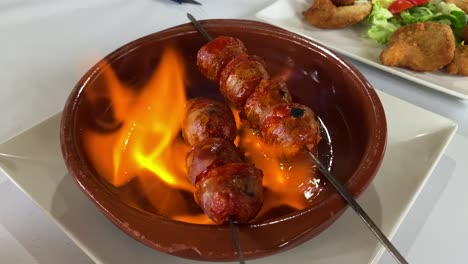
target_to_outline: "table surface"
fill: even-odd
[[[0,128],[0,143],[60,111],[69,92],[80,77],[96,60],[97,56],[102,56],[136,38],[182,23],[186,23],[185,12],[192,12],[198,19],[217,18],[253,18],[254,14],[274,1],[270,0],[229,0],[219,1],[199,0],[203,6],[179,5],[167,0],[4,0],[0,2],[0,79],[0,119],[4,123]],[[462,190],[468,184],[468,161],[466,155],[468,151],[468,101],[463,101],[378,70],[353,60],[349,59],[368,79],[373,86],[385,92],[428,110],[450,118],[459,124],[458,131],[399,229],[393,241],[411,263],[468,263],[468,209],[466,205],[468,193]],[[3,263],[93,263],[90,259],[23,193],[0,172],[0,258]],[[379,263],[394,263],[391,257],[385,254]]]

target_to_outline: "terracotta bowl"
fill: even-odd
[[[271,75],[280,72],[286,64],[294,66],[288,85],[295,99],[311,107],[322,120],[329,132],[333,154],[332,173],[342,181],[353,196],[358,197],[372,181],[383,159],[387,133],[384,110],[375,91],[359,71],[333,52],[301,36],[270,25],[254,21],[225,19],[201,21],[203,25],[212,36],[228,34],[239,38],[244,42],[250,53],[264,58]],[[102,60],[88,71],[77,84],[70,95],[64,109],[61,126],[61,144],[64,160],[71,175],[85,194],[90,198],[109,220],[133,238],[154,249],[181,257],[198,260],[225,261],[238,259],[228,226],[202,225],[175,221],[133,206],[126,202],[122,193],[106,184],[87,159],[80,138],[80,131],[92,128],[95,124],[89,120],[99,115],[100,108],[89,105],[83,97],[85,89],[97,89],[105,83],[100,80],[103,64]],[[315,236],[328,227],[342,214],[347,205],[331,186],[327,187],[309,207],[302,210],[274,215],[262,221],[239,226],[239,237],[245,257],[249,259],[270,255],[294,247]],[[205,79],[196,68],[196,51],[207,42],[191,24],[183,24],[136,40],[112,52],[105,59],[114,69],[121,81],[135,87],[142,87],[157,64],[163,48],[168,45],[175,45],[181,50],[187,62],[187,73],[190,83],[188,90],[190,95],[220,98],[216,83]],[[327,163],[331,156],[327,154],[319,157]],[[330,151],[325,145],[325,152]]]

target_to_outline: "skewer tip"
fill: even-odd
[[[203,27],[197,19],[192,15],[190,13],[186,13],[187,17],[191,22],[204,37],[209,41],[211,41],[213,39]]]
[[[241,249],[239,240],[237,234],[236,228],[234,223],[231,217],[229,217],[228,220],[232,238],[234,242],[236,249],[239,261],[240,264],[245,264],[245,262],[243,254]]]

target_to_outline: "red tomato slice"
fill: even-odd
[[[422,5],[423,4],[429,2],[429,0],[408,0],[411,2],[416,6]]]
[[[405,10],[415,6],[415,4],[409,0],[397,0],[391,3],[388,9],[393,15],[396,15],[400,13]],[[415,1],[423,1],[421,0],[412,0]]]

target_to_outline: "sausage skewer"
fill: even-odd
[[[226,224],[229,218],[237,222],[246,223],[255,217],[260,209],[263,201],[263,190],[262,183],[263,173],[252,164],[245,162],[245,158],[233,143],[236,137],[237,130],[233,114],[229,107],[225,104],[211,99],[203,98],[195,98],[187,101],[185,118],[182,124],[182,134],[186,143],[192,147],[186,158],[186,163],[188,175],[195,187],[195,200],[205,213],[209,217],[217,224]]]
[[[367,226],[377,238],[386,248],[396,261],[403,264],[408,263],[400,253],[364,210],[355,200],[347,190],[330,172],[325,165],[322,164],[316,156],[312,153],[311,148],[312,144],[309,141],[308,143],[301,145],[315,163],[324,176],[328,179],[337,190],[364,222]],[[204,36],[208,36],[207,40],[212,42],[212,39],[200,24],[191,14],[186,14],[189,19]],[[301,116],[310,109],[300,107],[302,108],[291,108],[300,110],[296,111],[296,110],[291,111],[291,116],[303,117]],[[269,133],[261,133],[263,140],[267,142],[270,141],[267,137]],[[294,136],[301,138],[302,134],[300,133]],[[248,97],[254,93],[254,91],[249,95],[247,96],[246,101]],[[289,131],[281,131],[281,133],[286,133]],[[294,131],[292,129],[288,132]],[[293,136],[290,134],[286,136]],[[260,122],[260,124],[266,122]]]
[[[253,165],[245,162],[245,159],[233,143],[237,130],[233,114],[227,105],[210,99],[200,98],[195,98],[187,101],[185,118],[182,124],[182,134],[186,143],[192,147],[186,158],[186,164],[189,178],[195,186],[194,196],[197,203],[205,213],[209,217],[217,224],[229,223],[234,243],[239,257],[240,263],[244,262],[233,221],[240,222],[247,222],[255,217],[261,208],[263,200],[262,172]]]

